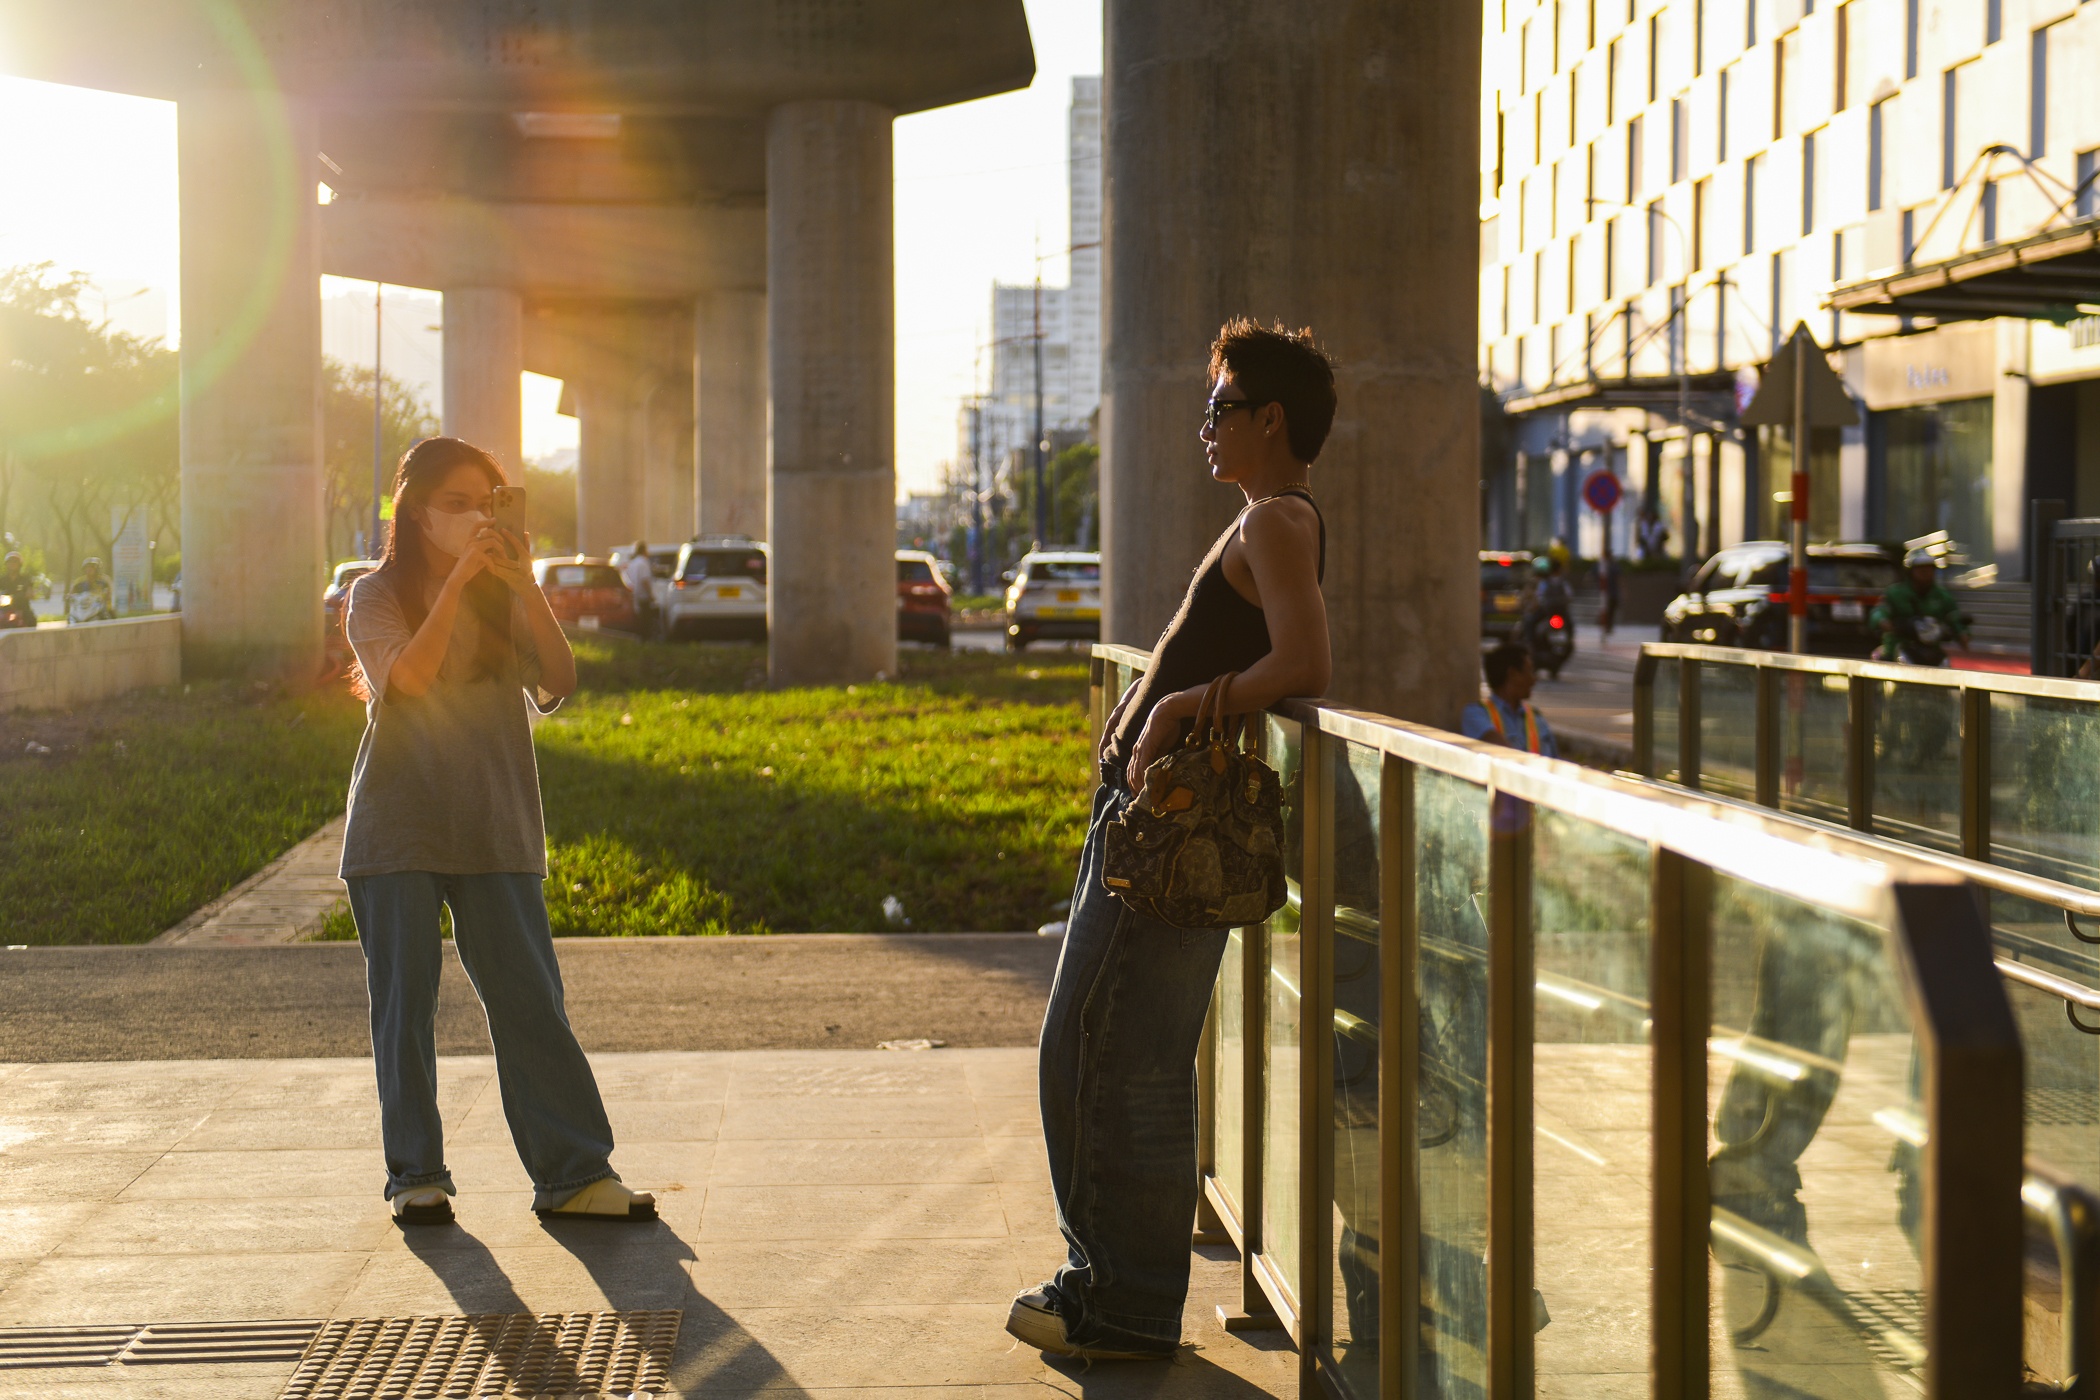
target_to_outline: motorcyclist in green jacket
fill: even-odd
[[[1905,556],[1906,575],[1888,588],[1881,603],[1874,608],[1869,617],[1882,634],[1879,656],[1885,660],[1897,660],[1905,625],[1925,617],[1941,623],[1955,643],[1967,651],[1969,640],[1969,618],[1962,612],[1952,593],[1939,581],[1940,561],[1931,551],[1921,548],[1912,550]]]

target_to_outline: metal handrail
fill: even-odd
[[[1924,686],[2086,702],[2100,705],[2100,681],[1909,665],[1901,663],[1734,648],[1705,644],[1656,642],[1642,645],[1642,659],[1681,659],[1825,675],[1833,675]]]
[[[2059,1384],[2029,1383],[2029,1396],[2063,1396],[2078,1400],[2100,1400],[2100,1326],[2100,1197],[2051,1167],[2029,1161],[2021,1190],[2025,1218],[2049,1232],[2059,1269],[2064,1381]]]
[[[1283,1326],[1306,1355],[1304,1377],[1330,1379],[1335,1303],[1326,1282],[1340,1265],[1331,1220],[1340,1209],[1336,1126],[1376,1127],[1381,1327],[1380,1393],[1414,1384],[1423,1251],[1444,1248],[1409,1198],[1418,1155],[1464,1134],[1486,1217],[1478,1302],[1465,1304],[1468,1345],[1476,1327],[1496,1393],[1523,1393],[1532,1374],[1534,1197],[1532,1071],[1536,1012],[1547,998],[1590,1015],[1640,1019],[1650,1051],[1652,1368],[1663,1389],[1707,1369],[1710,1241],[1792,1273],[1788,1242],[1710,1200],[1709,1065],[1722,1064],[1786,1085],[1846,1073],[1850,1063],[1715,1023],[1705,962],[1712,955],[1717,875],[1861,925],[1910,997],[1918,1087],[1915,1169],[1926,1186],[1917,1209],[1932,1304],[1917,1337],[1882,1338],[1941,1397],[2017,1392],[2021,1048],[2002,978],[1992,978],[1978,902],[1965,872],[1912,847],[1628,775],[1603,773],[1344,706],[1293,698],[1269,707],[1262,751],[1289,775],[1294,905],[1264,932],[1244,929],[1206,1031],[1201,1088],[1204,1163],[1236,1163],[1227,1175],[1205,1168],[1203,1230],[1220,1220],[1242,1254],[1239,1311],[1220,1313],[1228,1327]],[[1531,901],[1537,812],[1556,812],[1645,849],[1652,964],[1633,996],[1536,966]],[[1424,927],[1415,821],[1433,774],[1471,787],[1465,823],[1480,822],[1480,869],[1439,899],[1431,924],[1456,914],[1466,946],[1444,942]],[[1336,899],[1337,758],[1344,743],[1379,772],[1379,913],[1350,908]],[[1360,943],[1379,949],[1378,1013],[1338,1005],[1338,950]],[[1094,649],[1093,714],[1096,727],[1151,657],[1132,648]],[[1417,979],[1448,958],[1468,964],[1462,996],[1433,1012]],[[1375,1067],[1380,1119],[1358,1123],[1362,1101],[1340,1093]],[[1865,1333],[1876,1320],[1836,1294],[1816,1300]],[[1272,1055],[1271,1014],[1284,1015],[1293,1053]],[[1295,1164],[1276,1159],[1295,1134]]]

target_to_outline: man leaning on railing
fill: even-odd
[[[1254,714],[1286,696],[1319,696],[1328,684],[1332,662],[1320,583],[1324,567],[1325,525],[1308,489],[1309,468],[1325,441],[1335,413],[1333,369],[1309,333],[1265,329],[1243,318],[1226,325],[1211,350],[1211,393],[1200,434],[1211,476],[1241,489],[1247,506],[1211,547],[1141,681],[1129,690],[1105,726],[1101,776],[1040,1045],[1040,1097],[1052,1182],[1069,1258],[1053,1279],[1016,1297],[1007,1324],[1011,1333],[1045,1352],[1099,1359],[1166,1359],[1178,1350],[1199,1184],[1192,1079],[1197,1048],[1227,937],[1224,929],[1184,930],[1127,907],[1101,883],[1105,830],[1141,789],[1146,768],[1179,741],[1211,681],[1234,672],[1221,706],[1228,715]]]

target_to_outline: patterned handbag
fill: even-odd
[[[1143,788],[1105,830],[1104,885],[1133,909],[1169,925],[1190,930],[1236,927],[1261,923],[1285,902],[1283,799],[1278,775],[1253,752],[1251,725],[1245,750],[1236,745],[1233,732],[1241,727],[1222,716],[1223,698],[1235,672],[1213,680],[1201,700],[1189,741],[1156,760],[1145,771]]]

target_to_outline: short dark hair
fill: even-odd
[[[1307,464],[1315,460],[1330,432],[1336,409],[1333,364],[1316,345],[1309,327],[1293,333],[1279,323],[1270,329],[1243,315],[1226,322],[1212,346],[1208,372],[1211,382],[1226,373],[1255,404],[1277,403],[1283,408],[1291,454]]]
[[[1483,660],[1483,667],[1489,688],[1497,693],[1513,671],[1531,663],[1530,652],[1524,647],[1512,642],[1503,642],[1486,653]]]

